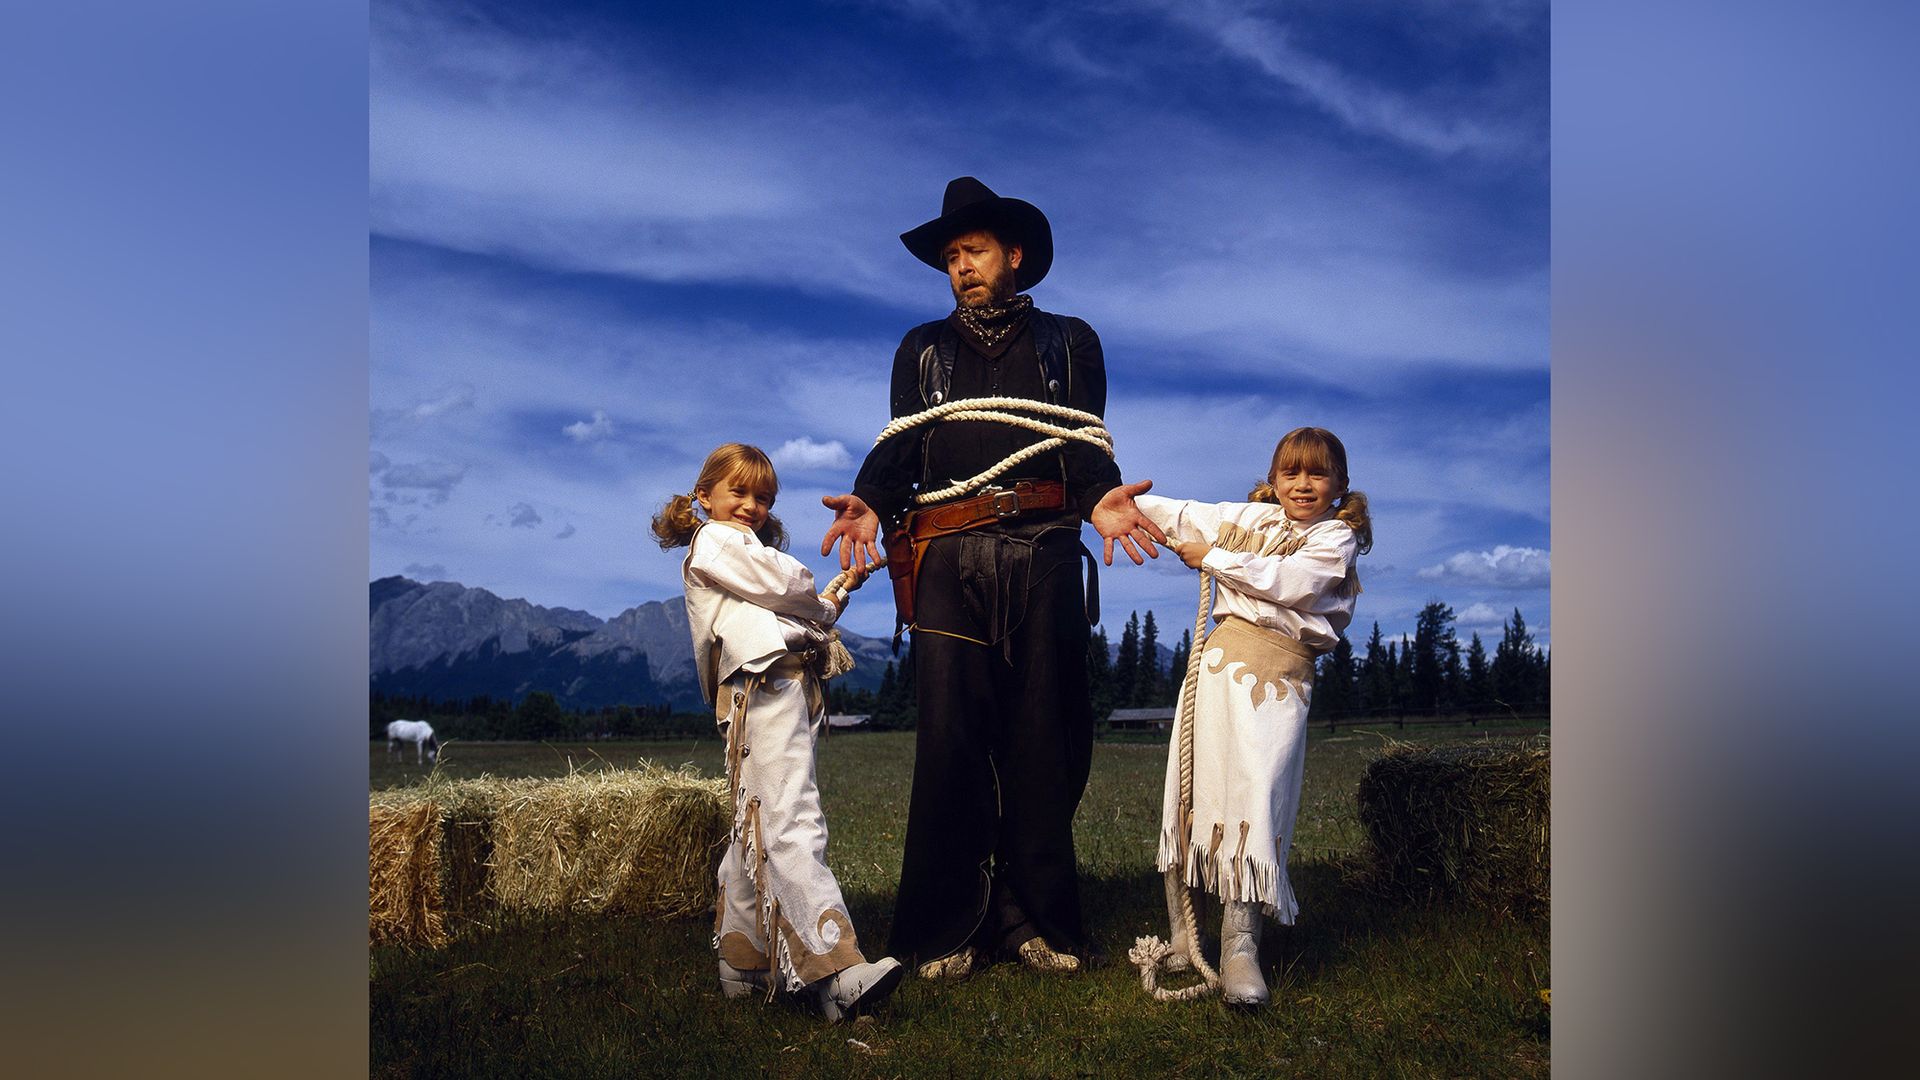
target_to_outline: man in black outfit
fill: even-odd
[[[994,479],[990,487],[917,507],[913,496],[973,477],[1044,436],[996,421],[940,420],[893,436],[870,451],[850,494],[823,500],[837,514],[820,550],[840,544],[842,567],[868,563],[883,519],[894,577],[917,565],[908,596],[918,699],[917,753],[902,872],[889,950],[928,977],[958,977],[994,956],[1015,956],[1040,971],[1077,971],[1087,950],[1080,911],[1071,821],[1088,778],[1093,728],[1086,665],[1090,623],[1097,618],[1097,590],[1082,588],[1081,564],[1096,573],[1078,530],[1085,519],[1102,535],[1107,565],[1116,539],[1137,565],[1164,538],[1132,503],[1151,481],[1127,485],[1105,450],[1078,440],[1026,460]],[[1038,209],[965,176],[947,185],[942,215],[900,237],[915,257],[947,273],[957,306],[950,316],[909,330],[894,358],[890,404],[895,418],[969,398],[1026,398],[1102,415],[1107,388],[1099,339],[1083,320],[1038,311],[1024,292],[1045,277],[1053,257],[1050,225]]]

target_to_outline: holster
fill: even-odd
[[[896,653],[902,631],[914,624],[914,598],[919,566],[932,538],[962,532],[1031,511],[1060,509],[1066,505],[1064,485],[1057,481],[1037,481],[1021,480],[1009,487],[990,486],[972,497],[908,512],[900,528],[887,530],[883,539],[896,608],[896,629],[893,640]]]
[[[910,531],[910,523],[913,516],[910,512],[902,528],[887,530],[883,540],[896,610],[896,644],[901,628],[912,625],[914,616],[914,593],[919,564],[927,546],[927,540],[915,542]]]

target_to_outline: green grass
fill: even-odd
[[[1496,922],[1474,910],[1407,907],[1366,894],[1344,880],[1340,863],[1363,847],[1352,792],[1380,735],[1347,729],[1311,735],[1300,825],[1290,872],[1303,910],[1295,928],[1269,927],[1262,951],[1274,1002],[1247,1016],[1211,1000],[1163,1006],[1147,997],[1123,955],[1137,935],[1166,933],[1160,886],[1152,867],[1166,746],[1102,743],[1076,823],[1086,924],[1109,959],[1084,975],[1049,978],[1001,964],[955,986],[908,979],[878,1017],[830,1027],[785,1002],[725,1001],[718,994],[706,920],[663,922],[613,917],[513,921],[440,950],[373,949],[370,964],[372,1070],[376,1076],[557,1076],[741,1074],[891,1076],[1542,1076],[1548,1072],[1548,1018],[1537,992],[1549,985],[1547,924]],[[829,854],[870,957],[885,945],[899,863],[913,752],[911,733],[836,734],[820,748],[819,774],[831,836]],[[721,744],[708,741],[571,745],[452,743],[443,756],[442,775],[540,776],[649,760],[719,772]],[[417,781],[421,768],[388,762],[374,743],[370,771],[374,789]],[[1477,741],[1489,735],[1469,729],[1410,729],[1386,733],[1419,744]]]

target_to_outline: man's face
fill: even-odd
[[[953,293],[958,305],[971,308],[986,306],[1011,298],[1015,293],[1016,271],[1020,265],[1023,253],[1019,246],[1003,247],[993,234],[984,230],[967,233],[954,238],[943,251]]]

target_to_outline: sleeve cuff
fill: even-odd
[[[1202,566],[1217,573],[1238,568],[1233,553],[1216,546],[1210,548],[1202,560]]]

